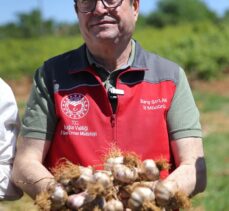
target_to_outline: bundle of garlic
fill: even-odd
[[[57,166],[52,172],[55,179],[55,183],[51,185],[48,190],[38,195],[35,202],[41,210],[47,211],[52,210],[56,211],[61,210],[71,210],[71,206],[75,210],[84,211],[89,210],[100,211],[121,211],[127,209],[135,211],[136,210],[160,211],[160,210],[180,207],[185,208],[188,206],[189,200],[184,194],[177,192],[171,196],[171,202],[167,204],[164,204],[156,199],[154,190],[156,185],[163,185],[160,181],[160,171],[169,168],[169,165],[163,160],[156,161],[149,159],[142,161],[136,154],[130,153],[124,153],[117,149],[111,151],[104,157],[104,170],[97,170],[92,167],[85,167],[77,165],[67,161]],[[71,201],[71,205],[67,203]]]

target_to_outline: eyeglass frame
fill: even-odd
[[[104,7],[108,9],[114,9],[120,6],[121,6],[121,5],[123,1],[124,0],[120,0],[118,4],[115,6],[111,6],[113,7],[107,6],[107,4],[103,2],[106,0],[94,0],[95,3],[93,8],[89,11],[81,11],[78,6],[77,1],[78,3],[78,0],[74,0],[75,4],[76,5],[78,10],[82,13],[91,13],[95,11],[96,7],[98,1],[101,1]]]

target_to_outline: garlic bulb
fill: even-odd
[[[115,165],[118,164],[123,164],[124,160],[123,156],[118,156],[120,157],[111,157],[107,159],[105,164],[104,165],[105,169],[108,170],[112,170]]]
[[[61,185],[56,185],[54,188],[51,198],[53,201],[60,201],[65,199],[67,195],[65,190],[63,189]]]
[[[85,190],[87,186],[88,183],[92,181],[93,181],[93,172],[92,168],[88,167],[84,167],[80,166],[80,172],[81,174],[78,179],[72,181],[72,185],[74,186],[74,190],[76,194],[78,191],[78,189]]]
[[[124,183],[130,183],[135,181],[138,177],[137,169],[133,168],[130,168],[122,164],[116,164],[113,169],[113,175],[115,179]]]
[[[146,177],[149,180],[153,181],[158,180],[160,176],[160,172],[154,161],[155,160],[148,159],[146,160],[144,160],[143,163],[142,172]]]
[[[170,202],[170,201],[175,194],[178,190],[178,186],[176,182],[173,180],[165,180],[163,181],[159,181],[156,186],[155,191],[156,200],[159,205],[163,207],[167,207]]]
[[[88,166],[90,167],[79,166],[80,175],[81,174],[91,175],[93,172],[93,171],[92,167]]]
[[[105,187],[106,188],[111,186],[112,184],[112,182],[111,173],[106,171],[98,171],[96,172],[95,172],[93,176],[93,180],[95,183],[99,183],[103,185],[103,187]]]
[[[51,206],[51,210],[59,210],[63,208],[64,207],[67,200],[67,194],[66,192],[60,184],[58,184],[54,186],[52,195],[51,196],[52,205]]]
[[[128,204],[129,208],[133,209],[134,210],[135,210],[140,207],[143,203],[145,201],[153,201],[155,200],[155,196],[153,191],[149,188],[147,187],[143,187],[139,186],[138,188],[137,186],[131,194],[129,201],[128,199]]]
[[[104,211],[123,211],[124,209],[122,202],[118,200],[113,199],[109,201],[108,201],[104,207]]]
[[[76,194],[78,195],[73,195],[75,196],[71,198],[71,207],[74,207],[75,209],[79,208],[84,205],[84,204],[86,200],[86,196],[82,194]]]
[[[155,191],[156,194],[160,195],[164,195],[164,198],[169,198],[173,197],[176,192],[178,191],[178,187],[177,183],[173,180],[162,180],[164,181],[159,181],[156,186]]]

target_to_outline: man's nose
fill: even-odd
[[[107,12],[108,8],[105,7],[102,1],[103,0],[97,0],[94,12],[96,14],[102,14],[106,12]]]

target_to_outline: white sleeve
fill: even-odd
[[[16,140],[19,130],[20,125],[17,105],[15,100],[14,95],[10,87],[0,78],[0,200],[14,200],[19,198],[22,196],[22,192],[12,184],[11,179],[11,173],[12,165],[15,153]]]

